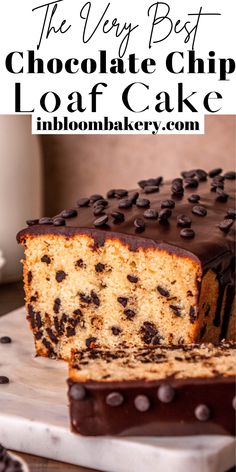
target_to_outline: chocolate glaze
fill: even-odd
[[[118,435],[127,436],[131,435],[142,436],[171,436],[205,434],[220,434],[235,435],[235,429],[234,410],[232,404],[235,393],[235,380],[233,376],[225,377],[218,376],[213,378],[177,379],[171,378],[148,382],[143,381],[103,382],[94,382],[90,381],[83,384],[86,390],[86,395],[82,402],[74,400],[70,397],[70,389],[74,384],[73,380],[68,380],[69,390],[71,425],[73,431],[87,436],[108,435]],[[176,391],[173,400],[168,403],[161,402],[157,397],[158,387],[166,382]],[[150,408],[144,412],[137,411],[134,404],[134,400],[137,395],[146,395],[150,401]],[[118,407],[112,407],[106,404],[106,396],[113,392],[119,392],[124,398],[124,402]],[[194,413],[197,406],[202,404],[206,405],[210,410],[210,418],[206,421],[198,421]]]

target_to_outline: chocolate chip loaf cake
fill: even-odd
[[[112,348],[134,346],[144,347],[165,344],[183,344],[202,341],[218,342],[222,338],[226,338],[230,326],[230,337],[234,336],[233,317],[235,228],[234,188],[235,172],[224,173],[219,168],[208,173],[199,169],[187,172],[170,182],[164,182],[161,177],[140,181],[138,190],[112,189],[104,196],[95,194],[78,200],[77,205],[51,218],[47,217],[28,221],[28,227],[18,234],[18,241],[25,247],[24,278],[28,318],[35,337],[36,350],[39,355],[68,359],[72,348]]]
[[[163,346],[144,349],[108,350],[90,349],[73,352],[69,372],[69,395],[72,431],[88,436],[105,435],[140,435],[155,436],[207,434],[235,434],[235,411],[236,407],[235,384],[236,366],[235,343],[223,343],[217,347],[212,345]]]

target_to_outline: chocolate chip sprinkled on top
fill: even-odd
[[[158,213],[155,209],[149,208],[151,209],[147,209],[144,213],[144,217],[148,219],[157,219],[158,217]]]
[[[138,277],[131,275],[127,275],[127,280],[128,278],[129,282],[133,283],[137,283],[139,279],[138,278]]]
[[[144,192],[145,194],[149,194],[159,192],[159,187],[154,185],[152,186],[153,185],[148,185],[144,187]]]
[[[207,215],[207,211],[206,208],[200,205],[197,205],[192,208],[192,213],[199,216],[203,217]]]
[[[53,218],[53,225],[56,226],[64,226],[66,223],[65,219],[61,217],[57,217]]]
[[[148,208],[150,205],[150,200],[148,199],[142,198],[138,198],[136,202],[137,207],[142,208]]]
[[[126,307],[128,302],[128,298],[124,297],[118,297],[117,300],[124,308]]]
[[[94,226],[96,227],[100,227],[107,224],[108,220],[108,216],[106,215],[104,215],[94,221]]]
[[[173,388],[168,384],[163,384],[158,388],[157,395],[158,399],[162,402],[165,403],[169,403],[173,401],[175,394],[175,392]]]
[[[80,385],[74,383],[70,389],[69,395],[72,400],[80,401],[85,399],[86,395],[86,391],[84,387]]]
[[[235,220],[236,218],[236,210],[234,209],[228,209],[227,212],[226,218],[229,218]]]
[[[37,225],[39,223],[39,219],[28,219],[26,222],[27,225],[30,226]]]
[[[224,178],[228,180],[235,180],[236,178],[236,172],[234,171],[228,171],[230,172],[226,172],[224,175]]]
[[[62,211],[60,216],[63,218],[67,218],[65,219],[69,218],[76,217],[78,213],[76,209],[67,209],[69,210],[64,210]]]
[[[159,219],[160,221],[164,221],[168,220],[171,216],[172,215],[172,211],[168,208],[164,209],[162,209],[159,213]]]
[[[119,203],[118,207],[122,209],[127,209],[132,207],[133,203],[131,199],[127,198],[125,199],[121,199]]]
[[[52,225],[53,223],[53,219],[49,217],[43,217],[39,219],[39,224],[42,225]]]
[[[200,195],[196,194],[193,194],[188,197],[188,201],[191,203],[198,203],[200,199]]]
[[[124,398],[122,394],[118,392],[110,392],[106,397],[106,404],[113,407],[117,407],[121,405],[124,401]]]
[[[169,297],[170,296],[170,292],[166,289],[159,285],[156,287],[158,292],[163,296],[165,297]]]
[[[87,207],[89,205],[90,201],[90,199],[85,197],[84,198],[80,198],[77,202],[77,205],[80,207]]]
[[[111,215],[114,220],[113,222],[115,223],[119,223],[124,221],[125,218],[123,213],[116,211],[115,211],[111,213]]]
[[[145,228],[145,223],[142,218],[136,218],[134,221],[134,225],[137,230],[142,230],[142,232]]]
[[[146,412],[150,407],[150,401],[148,397],[144,395],[137,395],[134,400],[134,404],[136,408],[139,412]]]
[[[169,199],[167,200],[165,200],[161,201],[161,208],[163,209],[167,208],[171,209],[175,208],[175,202],[173,200]]]
[[[212,178],[222,173],[222,169],[220,168],[215,168],[208,172],[208,176],[211,178]]]
[[[8,344],[12,342],[11,338],[8,336],[2,336],[0,339],[0,343],[3,344]]]
[[[56,279],[59,284],[61,282],[66,278],[67,274],[62,270],[60,270],[56,272]]]
[[[177,218],[177,225],[184,228],[188,228],[190,227],[192,222],[191,218],[187,215],[181,214],[183,215],[178,215]]]
[[[194,230],[190,228],[183,228],[180,232],[180,236],[183,238],[190,239],[194,238],[195,234]]]
[[[0,376],[0,384],[8,384],[9,382],[9,378],[5,376]]]
[[[226,218],[228,219],[224,219],[219,225],[219,229],[224,232],[227,233],[230,229],[232,226],[234,222],[234,220],[232,219]]]
[[[194,411],[195,417],[200,421],[207,421],[210,417],[210,410],[208,406],[203,404],[201,404],[197,406]]]

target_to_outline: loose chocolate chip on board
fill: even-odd
[[[99,200],[103,200],[103,196],[98,194],[94,194],[90,196],[89,199],[91,204],[95,204],[94,203]]]
[[[121,209],[128,209],[132,207],[133,203],[131,199],[127,198],[125,199],[121,199],[118,206]]]
[[[53,225],[56,226],[65,226],[66,222],[64,218],[60,217],[57,217],[53,219]]]
[[[227,233],[230,229],[232,226],[234,222],[234,220],[229,218],[225,219],[219,224],[219,229],[223,232]]]
[[[195,171],[195,175],[198,179],[200,181],[206,181],[207,179],[207,172],[201,169],[196,169]]]
[[[130,194],[129,197],[129,199],[133,202],[131,203],[136,203],[137,200],[139,196],[139,192],[134,192]]]
[[[42,256],[41,261],[42,262],[47,264],[48,266],[51,262],[51,258],[47,255],[43,255],[45,256]]]
[[[12,339],[8,336],[2,336],[0,339],[0,343],[3,344],[8,344],[12,342]]]
[[[118,223],[123,222],[125,218],[123,213],[116,211],[115,211],[111,213],[111,215],[113,219],[113,221],[114,223]]]
[[[124,309],[124,314],[128,320],[132,320],[135,316],[136,315],[135,311],[130,309],[126,309],[125,311]]]
[[[188,201],[191,203],[198,203],[200,199],[200,195],[196,194],[193,194],[188,197]]]
[[[9,378],[5,376],[0,376],[0,384],[8,384],[9,382]]]
[[[124,398],[122,394],[118,392],[110,392],[106,397],[106,404],[112,407],[117,407],[121,405],[124,401]]]
[[[57,314],[58,314],[60,310],[61,302],[60,298],[56,298],[54,302],[53,309],[54,313]]]
[[[115,189],[112,189],[108,191],[106,195],[108,199],[109,198],[115,198]]]
[[[216,200],[221,202],[223,203],[227,202],[227,201],[229,197],[229,196],[224,190],[219,188],[218,186],[216,190],[217,196]]]
[[[100,217],[94,221],[94,226],[97,227],[101,227],[107,224],[108,220],[108,216],[106,215],[104,215]]]
[[[42,225],[52,225],[53,223],[53,219],[48,217],[44,217],[39,219],[39,224]]]
[[[181,172],[181,176],[184,178],[191,178],[195,176],[195,170],[192,170],[188,171],[183,171]]]
[[[216,190],[220,188],[221,189],[223,190],[224,188],[224,182],[214,182],[214,180],[211,184],[211,190],[212,192],[216,192]]]
[[[170,292],[166,289],[162,287],[159,285],[155,288],[157,288],[157,290],[161,295],[165,297],[169,297],[170,296]]]
[[[159,213],[159,220],[160,222],[164,222],[168,220],[171,216],[172,215],[172,211],[168,208],[164,209],[162,209]]]
[[[95,266],[95,271],[98,273],[100,273],[104,271],[105,269],[105,265],[102,263],[97,263]]]
[[[140,231],[144,231],[145,227],[145,223],[142,218],[136,218],[134,221],[134,225],[136,229],[136,230]]]
[[[84,198],[80,198],[77,202],[77,205],[80,207],[85,207],[89,206],[90,200],[89,198],[85,197]]]
[[[115,191],[114,196],[117,198],[123,198],[128,195],[128,191],[125,189],[115,189],[114,193]]]
[[[126,307],[128,302],[128,298],[124,297],[118,297],[117,300],[124,308]]]
[[[180,231],[180,236],[187,239],[191,239],[195,237],[195,232],[190,228],[185,228]]]
[[[105,214],[104,211],[104,206],[100,205],[96,206],[98,207],[95,207],[93,212],[94,216],[101,216]]]
[[[192,213],[199,216],[203,217],[207,215],[207,211],[206,208],[200,205],[195,205],[192,209]]]
[[[135,397],[134,402],[135,408],[140,412],[146,412],[150,407],[150,401],[148,397],[144,395],[139,395]]]
[[[69,394],[71,399],[73,400],[80,401],[85,399],[86,395],[86,391],[84,387],[77,384],[74,384],[70,389]]]
[[[169,199],[161,201],[161,208],[163,209],[167,208],[172,209],[175,207],[175,202],[173,200]]]
[[[33,277],[32,273],[30,270],[28,273],[27,279],[28,277],[28,284],[31,284]]]
[[[215,168],[208,172],[208,176],[211,178],[215,177],[220,174],[222,173],[222,169],[220,168]]]
[[[96,337],[90,337],[86,339],[85,343],[87,348],[92,349],[96,347],[96,343],[97,339]]]
[[[114,336],[119,336],[117,335],[121,334],[122,331],[121,328],[114,326],[111,327],[112,333]]]
[[[61,217],[66,219],[69,218],[76,217],[78,213],[76,209],[69,209],[67,210],[63,210],[60,215]]]
[[[197,188],[199,184],[198,180],[197,180],[193,178],[186,178],[184,181],[184,187],[187,188]]]
[[[37,225],[39,223],[39,219],[28,219],[26,222],[27,225],[30,226]]]
[[[147,209],[144,213],[144,217],[148,219],[157,219],[158,217],[158,213],[155,209],[149,208],[151,209]]]
[[[178,196],[182,196],[184,193],[183,183],[182,179],[175,179],[172,181],[171,190],[172,194]]]
[[[175,392],[173,388],[168,384],[163,384],[158,388],[157,395],[158,399],[163,403],[169,403],[173,401],[175,394]]]
[[[184,228],[188,228],[191,227],[192,220],[191,219],[188,215],[184,215],[184,214],[182,215],[178,215],[177,218],[177,225]]]
[[[203,404],[201,404],[197,406],[194,411],[195,417],[200,421],[205,421],[209,420],[210,416],[210,410],[208,406]]]
[[[148,208],[150,205],[150,200],[148,199],[142,198],[138,198],[136,201],[136,206],[140,208]]]
[[[106,199],[102,198],[100,199],[95,201],[94,206],[93,204],[94,208],[100,207],[98,206],[103,206],[104,208],[108,206],[108,201]]]
[[[56,276],[55,277],[57,282],[60,283],[67,277],[67,274],[62,270],[60,270],[56,272]]]
[[[133,283],[137,283],[139,279],[138,278],[138,277],[131,275],[127,275],[127,278],[129,282]]]
[[[236,178],[236,172],[234,171],[228,171],[230,172],[226,172],[224,175],[224,178],[228,180],[235,180]]]
[[[177,317],[181,317],[182,313],[181,314],[181,310],[178,306],[174,305],[170,305],[171,310],[172,310]]]
[[[235,220],[236,218],[236,210],[234,209],[228,209],[227,212],[227,214],[225,218],[227,219],[227,218]]]
[[[148,185],[144,187],[144,192],[145,194],[149,194],[159,192],[159,187],[155,185]]]

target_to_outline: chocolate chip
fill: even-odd
[[[116,211],[115,211],[111,213],[111,215],[114,220],[113,222],[115,223],[119,223],[124,221],[125,218],[123,213]]]
[[[112,333],[114,336],[118,336],[122,331],[119,327],[113,326],[111,327]]]
[[[128,302],[128,298],[124,297],[118,297],[117,300],[124,308],[126,307]]]
[[[125,189],[115,189],[114,192],[114,196],[117,198],[122,198],[127,196],[128,195],[128,191]]]
[[[191,178],[195,176],[195,170],[191,170],[189,171],[182,171],[181,174],[183,178]]]
[[[137,200],[139,196],[139,193],[138,192],[134,192],[130,194],[129,197],[129,199],[133,202],[131,203],[136,203]]]
[[[161,208],[163,209],[167,208],[172,209],[175,207],[175,202],[173,200],[169,199],[161,201]]]
[[[44,217],[39,219],[39,224],[42,225],[52,225],[53,223],[53,219],[48,217]]]
[[[162,182],[163,181],[163,177],[160,176],[156,178],[151,178],[143,180],[141,180],[138,182],[139,188],[140,186],[143,190],[146,186],[155,186],[159,187],[159,186]]]
[[[174,305],[170,305],[171,310],[172,310],[177,317],[181,317],[182,313],[181,314],[181,310],[178,306]]]
[[[96,306],[100,306],[100,300],[98,296],[95,291],[91,291],[91,297],[92,301]]]
[[[64,226],[66,223],[65,219],[61,217],[55,217],[53,220],[53,225],[56,226]]]
[[[192,209],[192,213],[199,216],[203,217],[207,215],[207,211],[206,208],[200,205],[195,205]]]
[[[138,278],[138,277],[131,275],[127,275],[127,280],[128,278],[129,282],[133,283],[137,283],[139,279]]]
[[[178,215],[177,218],[177,225],[183,228],[187,228],[191,227],[192,220],[191,219],[189,216],[182,214],[183,215]]]
[[[169,297],[170,296],[170,292],[166,289],[162,287],[159,285],[155,288],[157,288],[157,290],[161,295],[165,297]]]
[[[11,338],[8,336],[2,336],[0,339],[0,343],[3,344],[8,344],[12,342]]]
[[[95,337],[90,337],[88,338],[87,338],[85,342],[87,347],[87,348],[92,349],[96,347],[95,342],[96,344],[97,338]]]
[[[159,192],[159,187],[154,185],[148,185],[144,187],[144,192],[145,194],[149,194]]]
[[[54,301],[53,310],[56,315],[59,313],[61,305],[61,301],[60,298],[56,298]]]
[[[94,216],[100,216],[105,214],[104,211],[104,206],[98,205],[94,210],[93,212]]]
[[[39,329],[41,328],[43,324],[42,325],[42,321],[41,317],[40,312],[37,312],[36,315],[35,319],[36,321],[35,325],[36,323],[36,325]]]
[[[106,266],[102,263],[97,263],[95,266],[95,271],[98,273],[100,273],[104,271]]]
[[[134,221],[134,225],[137,230],[142,231],[145,229],[145,223],[142,218],[136,218]]]
[[[190,322],[193,324],[197,319],[197,315],[195,311],[195,308],[192,306],[191,305],[189,312]]]
[[[206,181],[207,179],[207,172],[201,169],[197,169],[196,171],[195,169],[195,175],[198,179],[200,181]]]
[[[146,344],[151,344],[155,345],[160,344],[161,339],[163,339],[163,338],[160,334],[155,324],[149,321],[145,321],[141,327],[140,326],[140,331],[139,331],[142,336],[141,337],[142,341]]]
[[[51,262],[51,258],[47,255],[43,255],[45,256],[42,256],[41,261],[42,262],[47,264],[48,266]]]
[[[212,192],[216,192],[216,190],[220,188],[221,189],[223,190],[224,188],[224,182],[212,182],[211,185],[211,190]]]
[[[97,201],[99,200],[103,200],[103,196],[98,194],[95,194],[91,195],[89,199],[91,204],[93,204]]]
[[[197,406],[194,411],[195,417],[200,421],[207,421],[210,417],[210,410],[208,406],[203,404],[201,404]]]
[[[80,401],[85,399],[86,395],[86,391],[84,387],[80,385],[76,384],[74,384],[70,389],[69,395],[72,400]]]
[[[47,328],[46,331],[52,342],[54,342],[56,344],[58,343],[58,339],[54,333],[53,332],[51,328]]]
[[[141,412],[146,412],[150,407],[150,401],[147,396],[143,395],[137,395],[134,400],[134,404],[137,410]]]
[[[9,378],[5,376],[0,376],[0,384],[8,384],[9,382]]]
[[[112,189],[108,191],[106,195],[108,199],[109,198],[114,198],[115,196],[115,189]]]
[[[96,208],[102,206],[104,208],[108,206],[108,201],[103,198],[99,200],[96,200],[93,206],[95,207],[93,208]]]
[[[31,284],[33,277],[32,272],[30,271],[28,271],[27,278],[28,280],[28,284]]]
[[[200,199],[200,196],[197,194],[193,194],[188,197],[188,201],[191,203],[198,203]]]
[[[228,180],[235,180],[236,178],[236,172],[234,171],[228,171],[230,172],[226,172],[224,175],[224,178]]]
[[[228,209],[227,212],[226,218],[232,219],[235,220],[236,218],[236,210],[234,209]]]
[[[172,215],[172,211],[168,208],[164,209],[162,209],[159,213],[159,221],[164,222],[162,221],[167,221],[171,216]]]
[[[26,222],[27,225],[30,226],[37,225],[39,223],[39,219],[28,219]]]
[[[90,296],[83,293],[80,293],[79,296],[81,301],[87,304],[89,304],[93,301],[92,300]]]
[[[80,198],[77,202],[77,205],[80,207],[84,207],[89,206],[90,200],[89,198],[85,197],[84,198]]]
[[[182,196],[184,192],[183,185],[183,180],[181,178],[177,178],[172,181],[171,190],[172,194],[178,196]]]
[[[211,178],[212,178],[222,173],[222,169],[220,168],[216,168],[208,172],[208,176]]]
[[[138,198],[136,202],[137,207],[142,208],[148,208],[150,205],[150,200],[148,199],[142,198]]]
[[[155,209],[149,208],[151,209],[147,209],[144,213],[144,217],[148,219],[157,219],[158,217],[158,213]]]
[[[106,225],[108,221],[108,217],[109,216],[105,215],[100,217],[94,221],[94,226],[96,227],[100,227]]]
[[[73,311],[73,315],[74,314],[79,317],[81,317],[83,315],[81,310],[79,309],[77,309]]]
[[[128,320],[132,320],[135,316],[136,315],[135,311],[130,309],[126,309],[125,311],[124,309],[124,314]]]
[[[67,337],[71,337],[75,335],[75,328],[70,326],[67,326],[66,329],[66,335]]]
[[[121,199],[119,203],[118,207],[122,209],[128,209],[132,207],[133,203],[131,199],[127,198],[125,199]]]
[[[229,219],[224,219],[219,225],[219,229],[224,232],[228,232],[232,226],[234,222],[234,221],[235,220],[227,218]]]
[[[195,234],[195,232],[190,228],[185,228],[180,231],[180,236],[187,239],[191,239],[194,238]]]
[[[34,334],[34,335],[36,339],[36,340],[40,340],[42,338],[43,334],[41,331],[39,331]]]
[[[60,215],[62,218],[66,218],[67,220],[67,218],[76,217],[78,213],[76,209],[70,209],[66,210],[63,210]]]
[[[236,409],[236,396],[235,396],[232,401],[232,406],[235,411]]]
[[[218,200],[216,201],[219,201],[223,203],[227,202],[227,201],[229,197],[229,195],[222,189],[218,187],[216,189],[216,193],[218,194],[216,199]]]
[[[185,188],[197,188],[199,184],[198,180],[197,180],[193,178],[187,178],[184,180],[184,184]]]
[[[56,272],[56,276],[55,277],[57,282],[59,283],[63,281],[67,276],[67,274],[62,270],[60,270]]]
[[[82,259],[80,259],[76,261],[75,266],[76,267],[82,268],[86,268],[86,265]]]
[[[124,399],[123,395],[118,392],[111,392],[113,393],[109,393],[106,397],[106,401],[105,399],[107,405],[114,407],[120,406],[124,401]]]
[[[173,401],[175,394],[175,392],[173,388],[168,384],[163,384],[158,388],[157,395],[158,399],[163,403],[169,403]]]

